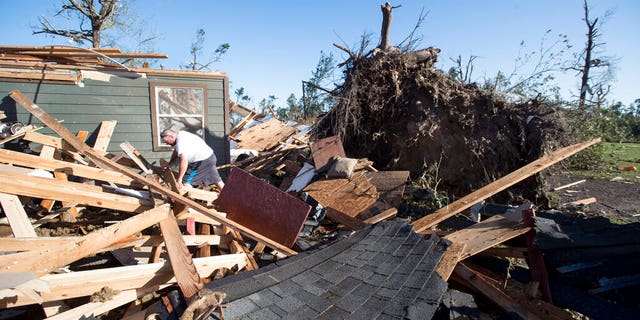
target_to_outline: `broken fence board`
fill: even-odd
[[[292,255],[297,253],[295,251],[244,226],[232,220],[224,218],[214,210],[208,208],[169,189],[157,182],[143,177],[127,169],[103,156],[76,138],[71,132],[18,90],[14,89],[8,95],[61,137],[72,145],[76,149],[102,168],[114,170],[123,173],[136,181],[146,185],[166,195],[174,201],[196,209],[211,218],[239,231],[244,233],[249,237],[257,241],[263,242],[268,245],[286,254]]]
[[[566,158],[595,144],[600,142],[601,138],[598,138],[587,141],[562,148],[552,153],[542,157],[479,189],[441,209],[420,219],[413,222],[415,232],[422,232],[427,229],[450,217],[495,194],[502,191],[526,178],[535,174]]]
[[[168,203],[132,217],[114,225],[94,231],[83,237],[78,241],[67,245],[40,250],[36,250],[0,256],[0,273],[30,271],[39,276],[44,275],[79,259],[94,253],[107,246],[142,230],[172,215]]]

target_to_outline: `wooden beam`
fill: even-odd
[[[81,237],[77,236],[69,237],[32,237],[16,238],[0,237],[0,252],[40,250],[52,247],[66,245],[79,241]],[[155,246],[163,246],[164,240],[161,236],[136,235],[122,239],[99,251],[100,252],[110,251],[122,248],[132,247]],[[221,244],[221,237],[217,235],[182,235],[183,240],[187,246],[200,246],[205,245],[216,246]]]
[[[97,230],[83,237],[78,241],[67,245],[40,250],[36,250],[0,256],[0,272],[17,272],[30,271],[34,273],[39,277],[88,255],[92,254],[109,245],[125,238],[165,219],[172,216],[170,210],[170,206],[166,204],[134,216],[114,225]]]
[[[452,216],[469,208],[476,203],[504,190],[528,177],[533,175],[568,157],[593,145],[600,142],[601,138],[597,138],[587,141],[562,148],[548,155],[542,157],[499,179],[472,193],[435,212],[413,222],[413,227],[416,232],[421,232]]]
[[[15,238],[30,237],[38,237],[19,199],[16,195],[12,195],[0,192],[0,203],[11,228],[12,232]]]
[[[180,288],[186,299],[190,298],[203,288],[204,285],[198,274],[188,249],[182,238],[181,232],[176,222],[174,215],[160,221],[160,226],[165,245],[170,262],[172,268]]]
[[[34,168],[57,172],[62,172],[71,175],[95,180],[108,181],[122,185],[131,186],[134,180],[120,172],[104,169],[52,159],[46,159],[36,156],[0,148],[0,162],[12,164],[25,167]]]
[[[379,222],[385,220],[395,217],[397,213],[397,209],[395,208],[390,208],[376,215],[364,220],[363,222],[367,224],[374,224]]]
[[[116,120],[106,120],[101,122],[100,126],[95,143],[94,144],[93,149],[99,152],[106,153],[117,122]]]
[[[0,192],[46,199],[50,198],[55,200],[123,211],[134,212],[143,212],[154,205],[151,201],[128,196],[111,193],[103,192],[101,187],[80,183],[29,176],[0,171],[0,180],[4,180],[0,185]]]
[[[454,269],[460,260],[461,255],[464,250],[465,244],[463,243],[453,243],[444,251],[443,255],[438,264],[434,270],[435,273],[440,276],[443,280],[447,281],[451,275]]]
[[[99,166],[123,173],[140,183],[148,185],[157,191],[166,195],[177,202],[193,208],[200,212],[221,223],[237,230],[245,234],[254,240],[262,242],[286,254],[292,255],[297,253],[295,251],[258,233],[231,220],[225,218],[220,215],[214,209],[210,209],[165,187],[159,183],[143,177],[129,170],[99,154],[88,146],[80,141],[68,130],[18,90],[14,89],[8,94],[12,98],[52,130]]]
[[[121,149],[125,152],[130,159],[134,161],[139,168],[146,174],[153,174],[152,166],[131,144],[127,141],[120,144]]]
[[[483,275],[469,268],[462,263],[459,263],[454,270],[455,275],[465,280],[469,284],[506,311],[507,313],[511,313],[516,315],[523,319],[543,319],[527,310],[508,295],[494,286],[491,282],[487,281]]]
[[[44,275],[40,279],[48,283],[50,291],[40,293],[42,300],[46,302],[92,295],[97,292],[107,284],[112,290],[127,290],[176,283],[176,278],[171,268],[170,262],[165,262],[118,267],[98,269],[94,270]],[[192,259],[199,278],[207,278],[217,269],[238,267],[239,271],[246,266],[246,257],[243,253],[197,258]],[[8,294],[0,300],[0,308],[7,308],[36,303],[33,299],[19,294],[15,290],[11,290],[15,295]]]
[[[454,243],[465,243],[466,245],[461,255],[460,260],[464,259],[508,240],[524,234],[532,228],[526,227],[518,222],[511,221],[501,216],[497,215],[489,218],[481,222],[442,237]]]

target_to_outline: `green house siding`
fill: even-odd
[[[166,82],[206,84],[207,90],[208,119],[205,136],[208,143],[214,149],[219,163],[229,163],[228,123],[225,102],[228,97],[226,76],[214,77],[151,76],[134,79],[112,76],[109,81],[84,79],[84,87],[71,84],[34,83],[0,81],[0,97],[2,97],[0,108],[5,114],[7,118],[1,121],[19,121],[25,124],[41,125],[40,121],[23,108],[15,103],[7,94],[12,90],[17,89],[35,102],[38,106],[58,120],[63,120],[62,124],[72,132],[89,131],[90,135],[87,142],[91,145],[95,139],[99,125],[103,120],[116,120],[117,124],[110,141],[108,152],[115,154],[121,153],[120,143],[127,141],[139,151],[151,162],[157,162],[161,158],[168,159],[171,152],[153,152],[152,118],[150,92],[150,82]],[[50,129],[42,128],[39,133],[56,135]]]

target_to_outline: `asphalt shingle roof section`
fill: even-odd
[[[228,305],[224,310],[224,319],[432,319],[448,284],[434,270],[450,242],[434,235],[426,236],[414,233],[407,221],[396,219],[367,227],[325,248],[312,252],[305,252],[279,261],[267,267],[220,279],[207,284],[208,289],[226,292],[228,296]],[[219,319],[215,311],[208,319]]]

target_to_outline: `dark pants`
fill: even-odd
[[[183,178],[183,183],[187,183],[194,186],[198,186],[202,184],[206,186],[222,181],[222,180],[216,167],[217,160],[214,153],[213,155],[204,160],[192,163],[189,164]]]

